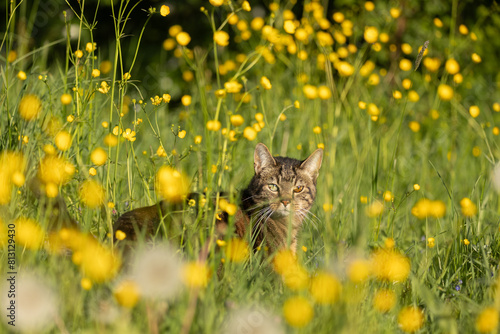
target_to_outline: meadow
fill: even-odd
[[[442,1],[425,4],[409,1],[303,1],[262,2],[221,0],[193,1],[185,4],[132,1],[69,1],[50,8],[65,30],[50,33],[43,43],[33,37],[43,29],[40,17],[49,7],[21,0],[5,2],[6,22],[0,45],[0,208],[1,332],[44,333],[449,333],[498,332],[500,304],[499,276],[500,170],[495,159],[500,158],[500,104],[497,33],[500,20],[497,4]],[[264,143],[274,155],[305,159],[317,148],[325,149],[315,204],[301,232],[296,256],[286,249],[271,255],[228,233],[223,239],[213,240],[215,223],[223,212],[228,213],[231,230],[241,191],[253,176],[253,153],[257,143]],[[152,240],[142,236],[132,244],[113,224],[121,214],[136,208],[153,205],[163,199],[170,206]],[[182,24],[177,9],[189,7],[205,29]],[[160,43],[150,43],[150,26],[161,25]],[[95,38],[106,23],[109,40],[101,46]],[[196,199],[185,199],[188,193],[202,194]]]

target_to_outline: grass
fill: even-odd
[[[498,93],[489,69],[496,59],[489,51],[487,31],[497,12],[482,16],[465,32],[457,18],[462,9],[456,0],[438,14],[424,13],[426,26],[411,17],[412,6],[399,8],[377,3],[374,10],[361,2],[342,8],[323,8],[319,2],[271,4],[267,8],[263,26],[237,2],[215,7],[207,2],[199,15],[213,31],[230,32],[229,46],[218,46],[211,39],[201,47],[170,35],[148,64],[142,54],[150,20],[163,20],[167,26],[174,13],[162,18],[159,9],[125,1],[111,7],[115,31],[112,46],[92,45],[98,26],[96,6],[91,17],[80,14],[94,3],[65,4],[66,37],[33,49],[22,37],[17,24],[26,18],[26,37],[35,26],[25,1],[10,3],[2,42],[0,150],[21,153],[24,159],[2,158],[0,199],[4,249],[9,241],[7,230],[16,225],[15,269],[18,274],[18,328],[27,332],[215,332],[243,308],[236,321],[239,328],[280,327],[286,332],[386,332],[410,331],[451,333],[495,330],[500,306],[497,281],[500,200],[491,178],[500,150],[498,146]],[[220,209],[218,200],[172,205],[153,243],[170,243],[182,266],[202,258],[204,264],[186,276],[175,297],[152,298],[137,290],[130,257],[123,254],[122,241],[112,242],[113,224],[121,213],[153,204],[162,198],[155,187],[155,174],[165,164],[185,174],[190,190],[218,199],[222,190],[230,203],[238,204],[238,194],[252,177],[253,151],[257,142],[264,142],[274,154],[304,159],[319,146],[325,149],[313,214],[301,232],[297,260],[287,264],[306,273],[305,277],[275,272],[272,258],[259,251],[243,262],[231,261],[232,253],[210,241]],[[48,156],[58,156],[75,168],[67,180],[54,183],[52,176],[66,169],[52,164],[38,196],[32,180],[40,179],[39,164]],[[68,238],[53,221],[50,202],[64,200],[78,230]],[[31,120],[22,115],[22,97],[34,93],[42,103],[41,112]],[[397,298],[387,312],[381,312],[373,304],[374,295],[382,288],[392,290]],[[36,317],[23,318],[23,308],[38,296],[48,325]],[[140,11],[145,24],[130,39],[127,18]],[[282,29],[292,10],[304,18],[293,35]],[[404,67],[404,58],[414,65],[424,41],[431,40],[418,69]],[[108,153],[102,165],[90,156],[99,146]],[[2,272],[8,275],[9,251],[0,254]],[[80,189],[91,180],[98,182],[87,198]],[[49,62],[47,54],[64,43],[66,49]],[[325,271],[330,282],[321,288],[313,287]],[[365,27],[374,27],[378,34],[374,41],[364,35]],[[450,70],[444,63],[453,57],[460,66],[459,71]],[[453,97],[438,93],[439,85],[450,85]],[[414,211],[421,199],[428,199],[425,213]],[[242,115],[245,123],[233,125],[231,115]],[[161,281],[175,283],[173,268]],[[408,306],[418,307],[416,314],[403,316]],[[388,256],[379,262],[373,260],[381,249]],[[265,75],[273,86],[269,90],[260,82]],[[72,97],[67,105],[60,101],[64,92]],[[238,92],[232,92],[231,81],[241,84]],[[323,305],[317,295],[333,297]],[[70,30],[77,24],[78,35],[70,38]],[[403,21],[409,28],[396,37]],[[479,116],[470,111],[470,106],[479,106]],[[31,218],[36,223],[22,223],[21,217]],[[136,247],[140,249],[148,243],[141,239]],[[288,304],[296,296],[304,297],[294,304]],[[375,65],[371,71],[365,66],[370,60]],[[92,76],[93,69],[100,69],[100,76]],[[208,246],[208,257],[199,254]],[[69,144],[61,133],[70,134]],[[304,28],[305,38],[296,32]],[[27,283],[34,276],[34,288]],[[132,288],[122,285],[130,279]]]

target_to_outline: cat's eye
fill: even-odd
[[[301,192],[304,188],[303,186],[296,186],[293,191],[296,193],[297,193]]]
[[[275,184],[269,184],[268,186],[269,190],[274,191],[272,192],[277,192],[278,190],[278,186]]]

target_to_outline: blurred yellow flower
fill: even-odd
[[[100,76],[100,70],[96,69],[93,69],[91,73],[91,76],[94,78],[96,78]]]
[[[476,319],[475,326],[478,332],[483,333],[489,333],[497,330],[499,321],[499,315],[498,310],[494,307],[488,307],[483,309]]]
[[[217,7],[221,6],[224,2],[224,0],[209,0],[209,1],[213,6]]]
[[[233,238],[227,242],[227,246],[223,249],[226,256],[230,261],[238,263],[246,260],[249,254],[249,247],[247,242],[241,239],[237,238]]]
[[[454,75],[460,71],[460,66],[456,60],[452,58],[451,58],[447,60],[445,64],[445,68],[448,73],[452,75]]]
[[[314,311],[312,306],[308,300],[303,297],[298,296],[290,298],[284,303],[283,310],[283,314],[286,321],[293,327],[300,328],[306,326],[312,319],[314,315]]]
[[[367,207],[366,208],[366,215],[371,218],[373,218],[377,217],[381,215],[384,209],[384,206],[382,202],[378,200],[377,200],[373,202]]]
[[[162,5],[160,9],[160,12],[161,16],[165,17],[166,16],[170,14],[170,10],[169,6],[163,5]]]
[[[400,311],[398,315],[398,324],[401,329],[405,332],[412,333],[420,329],[423,325],[425,319],[424,318],[423,310],[418,307],[414,306],[407,306]]]
[[[69,105],[72,101],[72,96],[70,94],[66,93],[65,93],[61,95],[60,100],[63,105]]]
[[[47,155],[41,160],[38,172],[38,176],[42,182],[46,184],[51,183],[58,185],[64,184],[70,180],[75,171],[75,167],[64,158],[62,157],[51,155]]]
[[[59,150],[64,151],[68,150],[71,146],[72,139],[70,134],[67,131],[63,130],[56,135],[55,140],[55,144]]]
[[[364,77],[367,77],[375,68],[375,64],[373,61],[369,60],[367,60],[361,67],[359,70],[360,75]]]
[[[266,90],[270,90],[272,87],[270,80],[265,76],[262,76],[260,80],[260,83],[262,87]]]
[[[390,11],[390,15],[395,19],[399,17],[401,13],[401,10],[398,8],[391,8]]]
[[[79,195],[81,200],[87,207],[92,208],[96,208],[104,204],[105,196],[105,190],[101,184],[94,180],[85,180],[81,185],[79,189]]]
[[[470,106],[469,111],[470,115],[474,118],[478,117],[480,113],[480,110],[478,106],[474,105],[472,106]]]
[[[91,154],[90,157],[91,160],[94,165],[101,166],[105,164],[107,160],[108,156],[107,152],[103,149],[104,148],[99,147],[95,149],[94,149]]]
[[[183,272],[184,283],[190,287],[206,287],[209,281],[211,274],[209,268],[205,262],[193,261],[195,262],[190,262],[184,265]]]
[[[230,117],[230,121],[233,126],[237,127],[243,124],[244,122],[244,117],[238,114],[236,115],[231,115]]]
[[[412,62],[410,60],[406,59],[401,59],[400,63],[399,64],[399,68],[403,71],[408,71],[412,70]]]
[[[15,220],[16,231],[15,240],[20,246],[25,248],[34,250],[39,249],[42,245],[45,237],[45,233],[38,223],[32,219],[22,217]]]
[[[412,215],[413,215],[419,219],[424,219],[428,217],[441,218],[446,214],[446,208],[445,203],[439,200],[434,201],[424,198],[418,201],[414,206],[411,211]]]
[[[312,85],[308,84],[303,87],[303,92],[306,98],[311,99],[316,99],[318,95],[318,92],[316,87]]]
[[[404,282],[408,278],[410,271],[410,259],[396,251],[391,249],[376,249],[372,254],[372,266],[374,274],[379,280],[393,282]]]
[[[17,75],[17,77],[18,79],[23,81],[27,79],[27,76],[25,72],[23,71],[19,71]]]
[[[478,63],[480,63],[482,60],[480,56],[476,53],[473,53],[471,57],[473,62]]]
[[[161,166],[156,175],[156,188],[159,194],[168,201],[176,203],[182,201],[187,195],[189,191],[189,182],[186,176],[180,172],[168,166]]]
[[[109,92],[110,87],[107,83],[106,81],[102,81],[100,87],[99,86],[98,90],[100,93],[105,94]]]
[[[438,95],[441,100],[446,101],[450,101],[453,97],[454,93],[453,88],[448,85],[444,84],[440,84],[438,87]]]
[[[477,214],[477,206],[468,198],[463,198],[460,202],[461,210],[462,214],[467,217],[471,217]]]
[[[89,291],[87,290],[91,290],[92,286],[92,281],[89,279],[85,277],[81,279],[80,284],[83,289]]]
[[[243,132],[243,137],[250,141],[254,141],[257,136],[257,131],[252,127],[246,127]]]
[[[120,259],[109,249],[101,245],[93,239],[87,239],[86,245],[79,250],[81,258],[77,262],[84,275],[93,282],[100,283],[107,282],[115,277],[120,267],[121,263]]]
[[[371,266],[371,262],[367,260],[363,259],[356,259],[350,263],[347,269],[347,275],[350,280],[355,283],[360,283],[366,281],[370,276],[372,271]]]
[[[380,312],[385,313],[391,310],[394,306],[396,302],[396,295],[394,291],[389,289],[379,289],[381,290],[377,290],[373,298],[373,305],[375,309],[376,310]]]
[[[229,43],[229,35],[227,32],[223,31],[216,31],[214,34],[213,38],[216,43],[217,44],[221,46],[227,46]]]
[[[40,113],[42,109],[42,103],[40,99],[35,95],[31,94],[28,94],[23,96],[19,104],[19,113],[22,118],[28,121],[35,119]]]
[[[209,120],[206,125],[206,128],[211,131],[219,131],[221,127],[221,125],[220,121],[216,120]]]
[[[191,105],[192,101],[192,97],[189,95],[185,95],[181,97],[181,102],[184,106],[188,106]]]
[[[371,1],[366,1],[364,5],[365,9],[368,11],[373,11],[375,8],[375,4]]]
[[[336,64],[336,67],[338,71],[340,76],[346,77],[351,76],[354,72],[354,67],[349,63],[345,61],[341,61]]]
[[[435,245],[435,238],[429,237],[431,238],[427,238],[427,245],[429,248],[433,248]]]
[[[186,32],[179,32],[176,36],[176,40],[178,44],[182,46],[186,46],[190,43],[191,39],[190,35]]]
[[[118,139],[116,135],[110,133],[106,135],[103,140],[104,144],[109,147],[113,147],[117,145],[118,145]]]
[[[115,235],[116,239],[122,241],[120,240],[124,240],[126,237],[126,233],[120,230],[116,230]]]
[[[378,38],[378,33],[379,35],[377,28],[372,26],[367,26],[366,28],[365,26],[364,37],[365,41],[371,44],[377,42]]]
[[[239,93],[243,87],[244,86],[235,80],[231,80],[233,81],[225,82],[224,84],[225,90],[226,88],[227,93]]]
[[[117,285],[113,291],[113,295],[118,304],[124,307],[128,308],[132,308],[136,305],[139,300],[140,296],[139,288],[136,282],[132,280],[124,280]]]

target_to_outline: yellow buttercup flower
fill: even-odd
[[[249,254],[249,247],[247,242],[241,239],[237,238],[233,238],[227,242],[227,246],[223,249],[226,256],[230,261],[238,263],[246,260]]]
[[[79,252],[73,254],[79,253],[77,262],[84,275],[93,282],[101,283],[109,281],[115,277],[121,264],[120,259],[109,249],[101,245],[92,239],[86,238],[85,246],[80,248]]]
[[[105,164],[107,160],[108,156],[107,152],[102,148],[99,147],[95,149],[91,152],[90,158],[92,162],[92,163],[98,166],[101,166]]]
[[[124,280],[117,285],[113,292],[113,296],[120,305],[127,308],[132,308],[136,305],[140,298],[140,294],[139,287],[135,281],[131,280]]]
[[[364,37],[365,41],[371,44],[377,42],[379,33],[376,27],[368,26],[366,28],[365,26]]]
[[[186,176],[182,173],[170,167],[166,166],[162,166],[158,171],[156,175],[156,188],[160,195],[167,200],[171,202],[179,202],[183,200],[187,195],[189,191],[189,182]]]
[[[260,80],[260,83],[262,87],[266,90],[270,90],[272,87],[270,80],[265,76],[262,76]]]
[[[186,32],[179,32],[176,36],[176,40],[178,44],[182,46],[186,46],[190,43],[191,39],[190,35]]]
[[[310,290],[311,295],[317,303],[322,304],[332,304],[336,302],[339,298],[341,291],[342,287],[340,282],[337,277],[332,274],[324,272],[319,272],[311,279],[311,283]]]
[[[376,310],[380,312],[385,313],[391,310],[394,306],[396,302],[396,295],[393,290],[385,289],[381,289],[376,292],[373,298],[373,305],[375,309]]]
[[[19,104],[19,113],[22,118],[28,121],[33,120],[38,117],[42,109],[42,104],[40,99],[36,95],[30,94],[26,94],[21,100]]]
[[[206,287],[209,281],[211,275],[210,270],[206,263],[202,262],[194,261],[196,262],[191,262],[184,265],[183,272],[184,283],[190,287]]]
[[[216,43],[217,44],[221,46],[227,46],[229,43],[229,35],[227,32],[223,31],[216,31],[214,34],[213,38]]]
[[[70,180],[75,171],[75,167],[65,159],[65,158],[53,155],[47,155],[41,160],[38,172],[38,176],[43,183],[47,184],[52,183],[58,185],[64,184]]]
[[[446,61],[445,66],[446,71],[450,74],[453,75],[457,74],[460,70],[460,66],[456,60],[452,58],[451,58]]]
[[[25,248],[34,250],[38,249],[42,246],[45,236],[44,232],[40,226],[35,220],[27,218],[19,218],[14,221],[16,231],[15,240],[20,246]]]
[[[162,5],[160,9],[160,12],[161,16],[165,17],[166,16],[170,14],[170,10],[169,6],[163,5]]]
[[[68,150],[71,146],[72,139],[70,133],[64,130],[63,130],[56,135],[55,139],[55,143],[58,149],[62,151],[64,151]]]
[[[94,180],[87,180],[82,183],[80,187],[79,192],[80,198],[85,205],[90,208],[96,208],[104,204],[105,196],[105,190],[101,184]]]
[[[355,283],[365,282],[370,276],[372,271],[371,265],[373,264],[369,261],[364,259],[357,259],[350,263],[347,269],[347,275],[350,280]]]
[[[285,319],[291,326],[299,328],[306,326],[312,319],[314,315],[314,311],[312,306],[308,300],[303,297],[298,296],[290,298],[284,303],[283,310],[283,314]]]
[[[405,332],[412,333],[420,329],[423,325],[425,319],[424,318],[423,310],[418,307],[414,306],[404,307],[399,313],[398,316],[398,324],[401,329]]]
[[[440,84],[438,87],[438,95],[441,100],[446,101],[450,101],[453,97],[454,93],[453,88],[448,85],[444,84]]]
[[[372,254],[372,266],[375,277],[376,277],[380,280],[392,282],[401,282],[405,281],[408,277],[410,272],[410,259],[394,250],[382,249],[376,249]]]
[[[475,325],[478,332],[483,333],[489,333],[497,330],[499,321],[499,315],[498,310],[493,307],[487,307],[479,314],[476,320],[476,324]]]
[[[254,141],[257,136],[257,131],[252,127],[247,127],[244,129],[243,136],[243,137],[250,141]]]
[[[477,214],[477,206],[468,198],[463,198],[460,202],[461,210],[463,215],[467,217],[471,217]]]
[[[66,93],[65,93],[61,95],[60,99],[62,104],[65,105],[69,105],[72,101],[72,96],[70,94]]]

